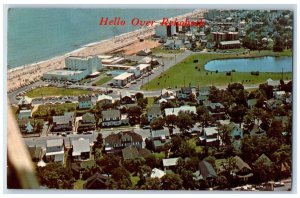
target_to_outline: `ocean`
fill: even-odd
[[[124,9],[110,8],[84,9],[62,8],[10,8],[8,11],[8,21],[7,46],[8,44],[7,53],[8,69],[49,59],[50,58],[70,52],[87,44],[110,38],[140,28],[130,25],[131,20],[136,17],[145,20],[160,20],[164,17],[168,18],[184,14],[193,11],[192,9]],[[108,17],[110,20],[117,16],[126,21],[126,26],[99,26],[99,22],[102,17]]]

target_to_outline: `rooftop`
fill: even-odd
[[[124,80],[132,76],[133,75],[135,74],[132,73],[125,72],[113,78],[115,80]]]
[[[47,139],[46,144],[47,147],[51,147],[62,146],[63,144],[63,139],[50,139],[52,140],[48,140]]]

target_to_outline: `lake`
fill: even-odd
[[[292,57],[284,56],[286,57],[281,57],[265,56],[267,57],[253,58],[232,59],[216,60],[210,61],[206,64],[205,65],[205,69],[209,71],[214,71],[218,70],[220,72],[235,70],[237,72],[249,72],[253,71],[266,72],[282,72],[282,68],[284,73],[285,72],[292,72],[292,67],[293,63],[292,61]]]

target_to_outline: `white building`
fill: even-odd
[[[195,114],[196,114],[196,107],[194,106],[180,106],[182,107],[172,108],[166,108],[165,111],[165,116],[172,115],[178,116],[178,115],[180,111],[185,112],[191,112]]]
[[[132,73],[125,72],[121,74],[113,78],[113,79],[112,83],[117,86],[124,86],[130,82],[134,79],[134,74]]]
[[[159,24],[155,26],[155,34],[158,38],[159,37],[163,38],[170,37],[175,34],[176,34],[176,27],[174,26],[162,26]]]

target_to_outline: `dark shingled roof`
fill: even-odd
[[[102,113],[103,119],[108,118],[116,118],[120,117],[121,113],[120,114],[120,110],[109,110],[105,111],[102,111]]]
[[[139,157],[139,153],[137,149],[138,148],[132,147],[128,147],[123,149],[122,150],[122,155],[124,160],[128,160],[137,158]]]
[[[108,187],[108,177],[101,174],[97,172],[94,174],[90,177],[89,177],[84,185],[84,189],[107,189]]]
[[[206,161],[201,161],[199,164],[199,169],[201,174],[205,181],[208,178],[216,178],[217,176],[216,172],[211,164]]]
[[[111,145],[117,144],[121,144],[122,139],[127,139],[131,138],[133,142],[141,142],[143,141],[142,136],[138,134],[131,131],[123,131],[116,134],[112,134],[106,137],[105,140],[105,144],[107,144],[107,143]]]

